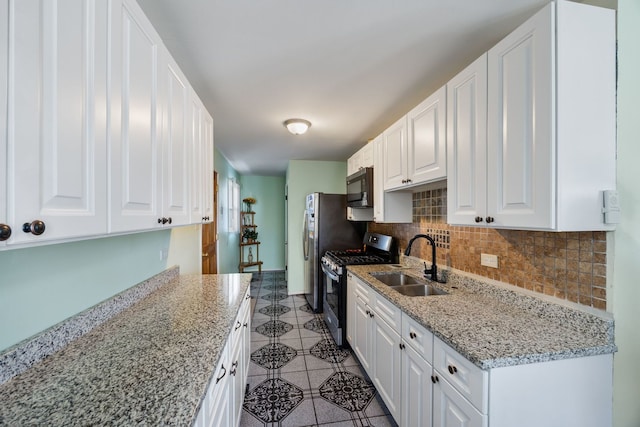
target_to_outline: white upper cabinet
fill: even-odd
[[[424,101],[409,112],[407,116],[408,123],[407,178],[410,185],[416,185],[446,178],[446,86],[443,87],[430,96]]]
[[[9,42],[7,30],[0,32],[0,135],[7,135],[7,98],[8,80],[7,76],[8,66],[8,52]],[[6,242],[14,231],[7,221],[7,216],[6,173],[0,173],[0,248],[6,247]],[[9,16],[9,4],[6,2],[0,6],[0,27],[8,28]],[[6,165],[7,143],[6,137],[0,137],[0,165]]]
[[[191,141],[192,146],[191,151],[193,154],[191,158],[191,205],[190,214],[192,223],[209,222],[214,221],[213,214],[213,120],[195,93],[193,91],[190,105],[192,121],[191,122]]]
[[[163,50],[160,72],[160,89],[162,117],[162,212],[161,217],[175,225],[190,224],[189,199],[189,193],[191,157],[191,111],[190,106],[191,88],[187,80],[167,52]]]
[[[359,150],[350,157],[347,161],[347,176],[351,175],[361,169],[368,167],[373,167],[374,163],[374,150],[373,143],[370,142],[365,145]]]
[[[161,225],[160,185],[162,185],[160,172],[162,159],[158,110],[158,60],[160,39],[140,9],[135,1],[114,1],[112,18],[113,50],[112,54],[111,157],[111,232],[151,229]]]
[[[404,187],[406,183],[407,169],[406,159],[407,155],[407,117],[405,115],[383,132],[383,154],[384,158],[383,179],[383,189],[387,190]]]
[[[191,106],[192,88],[136,2],[132,0],[99,1],[95,0],[11,0],[0,6],[0,21],[6,30],[0,33],[0,132],[7,137],[0,139],[0,164],[7,173],[0,174],[0,249],[43,243],[66,241],[115,233],[132,232],[191,223],[191,185],[195,180],[198,203],[203,212],[194,222],[200,223],[203,217],[212,217],[213,120],[204,107],[200,107],[202,143],[197,152],[192,152],[192,127]],[[193,173],[193,158],[198,159],[199,168]]]
[[[474,224],[476,218],[484,217],[486,210],[486,126],[487,69],[486,54],[484,54],[447,83],[447,152],[448,173],[447,184],[448,222],[454,224]]]
[[[200,193],[203,199],[203,214],[202,221],[207,223],[215,221],[214,214],[213,198],[214,190],[214,120],[205,108],[202,124],[202,149],[200,155],[203,165],[203,170],[200,178],[203,183],[200,190]],[[191,221],[197,223],[197,217]]]
[[[442,87],[413,109],[404,117],[395,123],[384,132],[385,148],[384,190],[406,189],[446,178],[446,87]]]
[[[384,153],[385,148],[384,143],[384,136],[380,135],[374,139],[372,143],[374,150],[374,197],[373,220],[378,223],[412,223],[412,194],[409,192],[384,192],[384,173],[386,160]]]
[[[469,127],[450,118],[448,138],[450,163],[456,170],[449,169],[449,190],[448,223],[459,225],[488,224],[493,227],[557,231],[612,230],[614,224],[605,224],[602,212],[603,191],[615,189],[615,11],[577,3],[561,1],[549,4],[500,42],[487,53],[487,122],[486,163],[484,167],[476,149],[465,145],[461,136],[450,131],[472,134],[475,130],[472,122]],[[487,182],[484,197],[479,188]],[[478,172],[483,166],[486,170],[484,177]],[[448,111],[458,111],[458,107],[450,107]]]
[[[1,221],[13,229],[7,244],[25,244],[103,234],[107,232],[106,183],[107,58],[108,10],[107,2],[84,0],[54,1],[35,1],[13,0],[5,3],[0,15],[5,23],[1,48],[9,50],[1,55],[3,63],[2,79],[2,116],[3,132],[6,123],[6,160],[3,146],[1,164],[6,166],[6,185],[1,177],[2,192]]]

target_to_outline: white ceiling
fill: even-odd
[[[280,0],[259,1],[237,0],[137,0],[214,118],[215,146],[241,174],[264,175],[283,175],[289,159],[344,160],[390,125],[545,4],[547,0]],[[305,136],[292,136],[281,123],[294,116],[312,121],[312,126]]]

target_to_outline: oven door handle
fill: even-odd
[[[338,275],[323,264],[322,265],[322,269],[325,274],[332,280],[338,282],[339,282],[339,277]]]

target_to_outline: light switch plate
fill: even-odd
[[[481,265],[493,268],[498,268],[498,259],[497,255],[481,253]]]

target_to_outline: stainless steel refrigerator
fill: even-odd
[[[342,250],[362,247],[363,236],[366,229],[366,223],[347,221],[346,216],[346,194],[336,194],[313,193],[306,196],[306,200],[303,227],[304,281],[305,297],[314,311],[318,313],[322,312],[323,288],[324,281],[322,269],[320,263],[322,257],[327,250]]]

